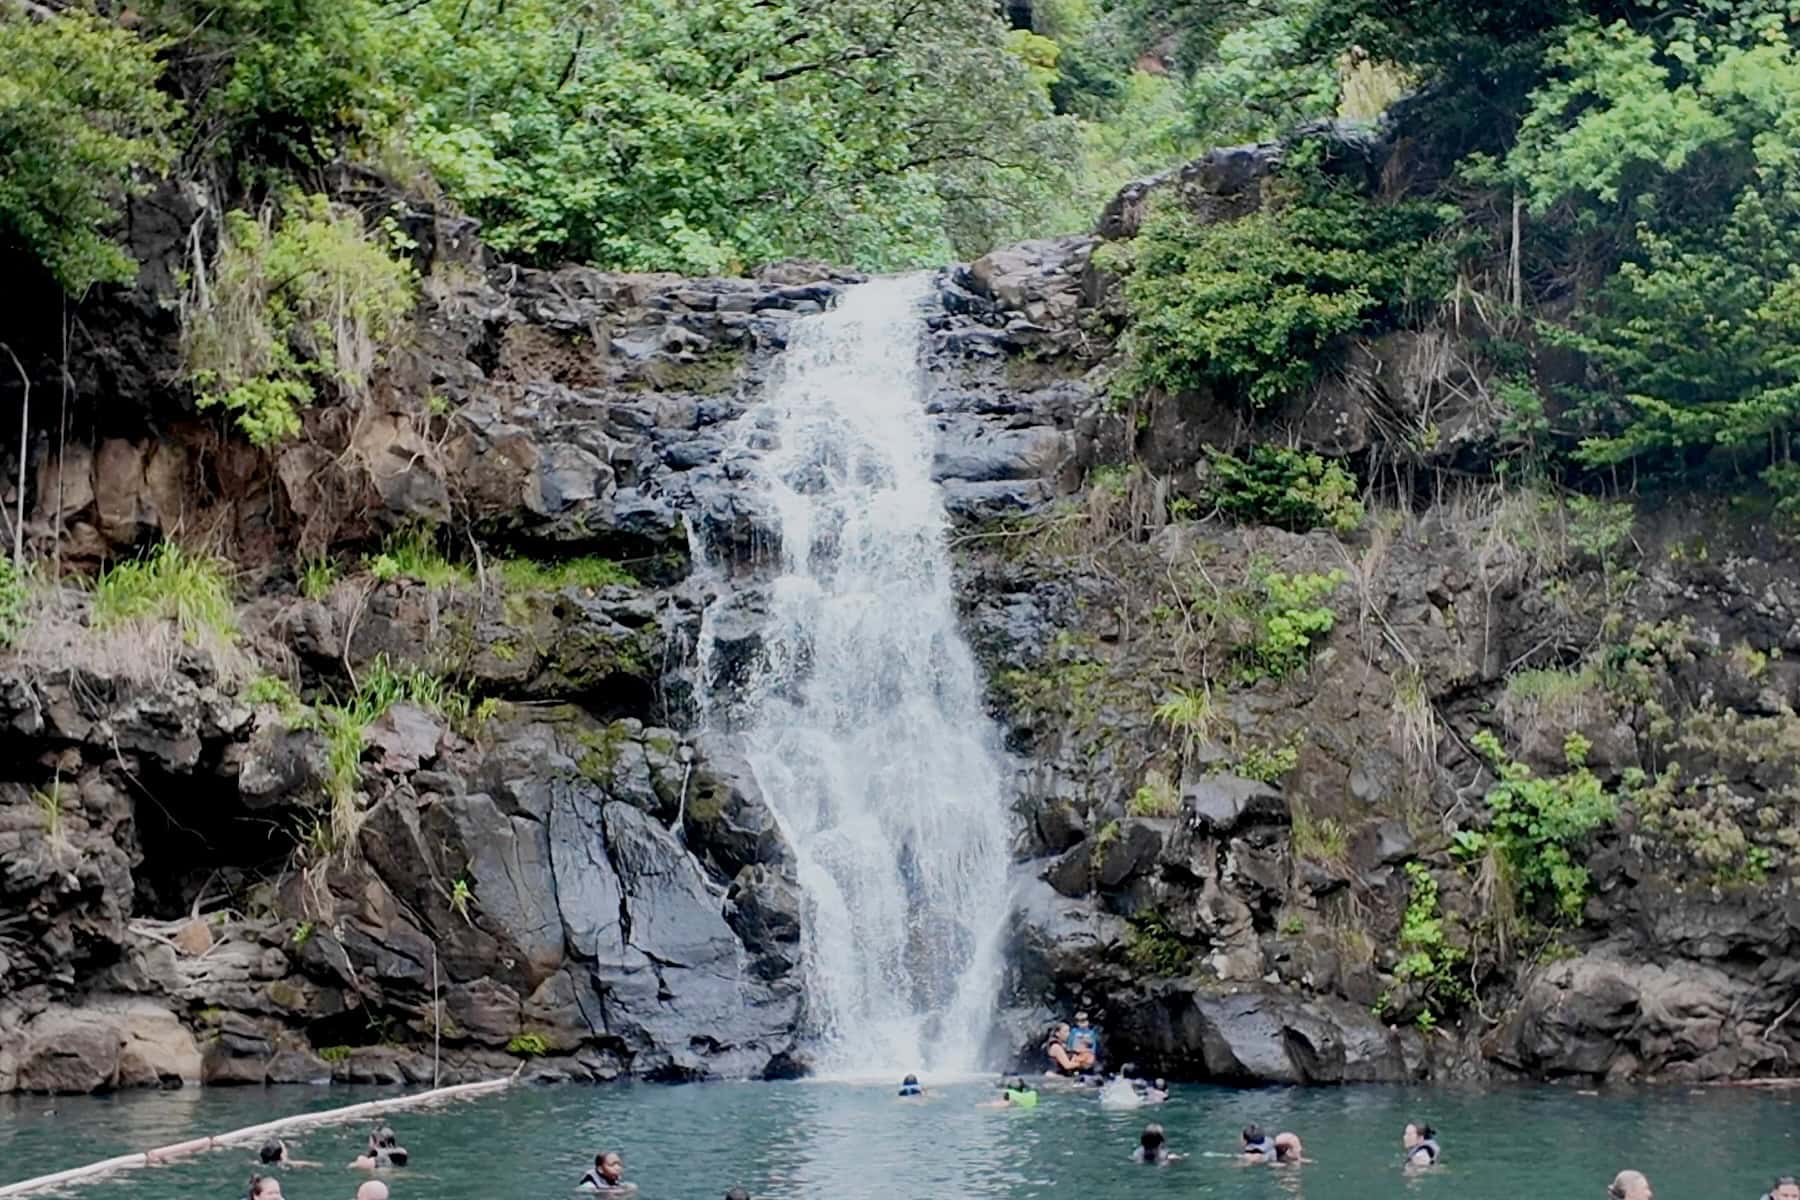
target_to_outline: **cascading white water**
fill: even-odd
[[[826,1073],[974,1070],[997,995],[1001,934],[1006,916],[1008,825],[997,733],[983,708],[977,668],[956,624],[942,494],[931,478],[932,439],[920,355],[925,277],[876,280],[849,290],[832,312],[797,320],[771,392],[739,423],[739,447],[754,462],[752,482],[780,540],[779,569],[769,589],[762,659],[729,697],[708,697],[708,716],[741,732],[752,770],[796,849],[808,909],[804,938],[816,1065]],[[702,630],[702,678],[712,678],[707,631]]]

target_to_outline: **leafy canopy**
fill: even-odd
[[[173,159],[169,131],[177,113],[171,101],[157,90],[156,44],[76,9],[53,19],[31,20],[9,5],[0,5],[0,241],[35,256],[66,292],[78,295],[97,283],[130,281],[137,265],[113,235],[122,199],[135,186],[138,171],[162,171]]]

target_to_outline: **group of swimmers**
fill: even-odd
[[[247,1200],[283,1200],[280,1179],[271,1172],[278,1167],[316,1167],[323,1164],[293,1158],[286,1143],[272,1136],[259,1149],[259,1171],[251,1175],[247,1190]],[[391,1127],[381,1124],[370,1132],[365,1150],[348,1164],[349,1169],[372,1171],[407,1166],[410,1156]],[[379,1179],[368,1179],[357,1188],[354,1200],[390,1200],[390,1190],[387,1183]]]

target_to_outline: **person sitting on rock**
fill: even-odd
[[[1069,1032],[1067,1042],[1070,1061],[1075,1072],[1080,1073],[1098,1071],[1100,1056],[1100,1041],[1098,1030],[1089,1024],[1088,1012],[1082,1011],[1075,1014],[1074,1023]]]
[[[636,1185],[622,1180],[622,1158],[617,1152],[607,1151],[596,1155],[594,1167],[583,1176],[578,1190],[610,1195],[630,1195],[637,1191]]]
[[[1428,1168],[1436,1165],[1439,1161],[1440,1151],[1435,1129],[1428,1123],[1418,1121],[1408,1123],[1403,1130],[1403,1148],[1405,1152],[1405,1167],[1410,1168]]]
[[[924,1090],[920,1084],[917,1075],[909,1073],[904,1077],[898,1093],[899,1097],[905,1098],[920,1097],[924,1096]]]
[[[1165,1131],[1160,1124],[1152,1123],[1146,1126],[1140,1136],[1140,1144],[1133,1152],[1131,1161],[1152,1165],[1167,1165],[1186,1157],[1167,1148]]]
[[[1646,1176],[1639,1171],[1628,1169],[1619,1172],[1608,1187],[1607,1197],[1611,1200],[1653,1200],[1653,1192]]]
[[[1285,1131],[1277,1134],[1273,1142],[1276,1153],[1276,1164],[1281,1165],[1296,1165],[1312,1161],[1305,1158],[1302,1143],[1298,1135],[1292,1132]]]
[[[1065,1022],[1059,1022],[1053,1026],[1043,1048],[1052,1065],[1045,1073],[1052,1076],[1066,1076],[1073,1075],[1078,1072],[1068,1048],[1071,1026]]]
[[[1277,1161],[1277,1151],[1273,1142],[1259,1125],[1251,1124],[1242,1129],[1242,1159],[1247,1164],[1271,1164]]]

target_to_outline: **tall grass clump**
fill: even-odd
[[[189,552],[172,542],[164,542],[141,558],[116,564],[101,574],[94,590],[93,624],[102,630],[137,621],[173,621],[189,645],[212,637],[228,641],[236,634],[232,598],[225,563],[213,557]]]

